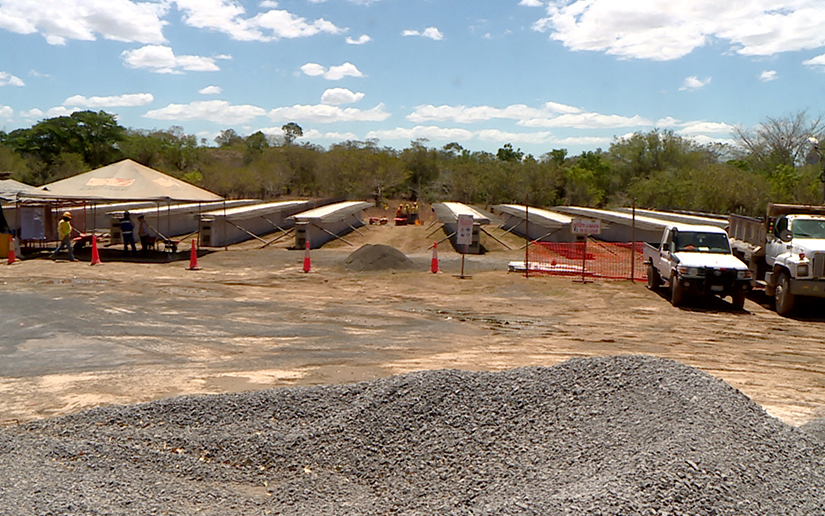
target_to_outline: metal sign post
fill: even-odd
[[[466,214],[459,214],[458,219],[458,227],[456,239],[456,243],[460,246],[463,245],[461,268],[461,274],[457,277],[462,279],[469,278],[469,276],[465,276],[464,269],[465,256],[467,252],[468,245],[472,244],[472,239],[473,219],[472,215]]]
[[[575,282],[588,283],[593,281],[586,279],[587,242],[588,237],[591,235],[597,235],[601,233],[600,219],[571,219],[571,232],[576,235],[580,235],[584,237],[582,264],[582,276],[581,280],[572,280]]]

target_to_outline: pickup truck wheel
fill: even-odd
[[[672,306],[677,307],[682,305],[684,301],[684,289],[675,273],[673,273],[670,280],[671,296],[671,302]]]
[[[784,316],[790,315],[793,310],[795,302],[795,295],[790,292],[790,278],[787,272],[781,272],[775,290],[775,305],[777,313]]]
[[[737,291],[732,294],[732,304],[736,309],[741,310],[744,308],[745,301],[747,296],[747,291],[741,290],[743,291]]]
[[[658,271],[652,264],[648,264],[647,284],[647,288],[652,291],[656,291],[660,288],[661,280]]]

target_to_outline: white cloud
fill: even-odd
[[[163,108],[151,110],[142,116],[145,118],[163,120],[174,120],[178,121],[201,120],[227,125],[246,123],[257,117],[266,115],[266,110],[257,106],[247,105],[232,105],[225,101],[219,100],[212,100],[208,101],[195,101],[188,104],[170,104]]]
[[[11,107],[3,105],[0,105],[0,118],[9,119],[13,117],[14,113],[13,109]]]
[[[34,108],[33,109],[25,111],[20,112],[20,116],[27,119],[38,119],[43,117],[44,113],[41,109]]]
[[[533,132],[527,133],[502,131],[493,129],[487,129],[475,131],[461,128],[446,128],[435,126],[419,126],[404,128],[398,127],[394,129],[369,131],[366,136],[367,139],[392,140],[411,140],[424,139],[441,142],[477,140],[502,144],[506,143],[521,144],[540,144],[553,143],[557,141],[550,132]]]
[[[580,146],[591,147],[606,146],[612,143],[613,139],[608,137],[597,137],[588,136],[584,137],[570,137],[552,140],[550,143],[565,146]]]
[[[678,134],[688,136],[697,136],[707,134],[722,134],[729,135],[733,132],[734,127],[726,123],[712,122],[696,121],[684,124],[684,127],[677,132]]]
[[[77,111],[81,111],[81,109],[77,107],[68,108],[63,106],[58,106],[49,109],[45,112],[36,108],[29,110],[20,112],[20,116],[24,118],[31,119],[53,118],[63,116],[68,116]]]
[[[320,64],[314,63],[308,63],[300,67],[304,74],[311,76],[322,76],[328,80],[339,80],[347,76],[356,77],[364,77],[364,75],[358,70],[356,66],[348,62],[341,65],[330,67],[328,70]]]
[[[803,65],[818,69],[820,71],[825,71],[825,54],[822,54],[802,62]]]
[[[371,41],[372,39],[369,35],[363,34],[358,39],[354,39],[350,37],[346,37],[346,41],[348,44],[357,45],[362,45],[367,43]]]
[[[674,2],[670,0],[648,0],[644,2],[632,2],[613,0],[569,0],[548,3],[546,18],[538,20],[533,27],[535,31],[550,32],[551,39],[558,40],[571,49],[603,52],[620,57],[656,60],[672,60],[686,55],[698,48],[725,41],[734,52],[748,56],[768,56],[783,52],[818,48],[825,45],[825,4],[818,0],[757,0],[722,2],[711,0],[696,0],[689,2]]]
[[[778,72],[774,70],[768,70],[764,71],[760,74],[759,79],[760,80],[764,82],[769,82],[778,79]]]
[[[95,108],[127,107],[143,106],[151,103],[154,99],[153,94],[144,93],[139,94],[128,94],[117,96],[112,96],[104,97],[96,96],[88,98],[80,95],[76,95],[68,98],[62,103],[65,106]]]
[[[627,117],[583,112],[578,108],[548,101],[542,108],[534,108],[521,104],[512,105],[505,108],[497,108],[489,106],[438,106],[426,105],[416,107],[413,113],[407,116],[408,120],[418,123],[428,121],[451,121],[459,123],[476,123],[496,119],[505,119],[516,120],[518,125],[525,127],[562,127],[584,129],[647,126],[652,125],[650,121],[639,116]]]
[[[218,86],[211,85],[206,87],[199,90],[197,92],[203,95],[211,95],[218,94],[222,93],[222,89]]]
[[[215,59],[208,57],[189,55],[176,56],[169,46],[148,45],[138,49],[122,52],[121,56],[126,66],[136,69],[148,69],[153,72],[158,73],[179,74],[183,73],[180,69],[188,71],[219,71],[220,69],[215,63]],[[221,56],[221,59],[226,59],[226,56]]]
[[[336,143],[349,140],[357,140],[358,136],[351,132],[337,132],[333,131],[329,132],[322,132],[315,129],[310,129],[303,132],[303,138],[309,140],[316,140],[320,139],[325,140],[330,140]],[[279,136],[283,135],[282,127],[273,127],[261,129],[265,134],[269,134]]]
[[[514,143],[517,144],[538,144],[551,142],[553,137],[551,132],[520,133],[488,129],[477,131],[477,138],[482,141],[489,142]]]
[[[320,33],[339,34],[345,30],[324,19],[310,21],[284,10],[278,10],[276,2],[264,2],[259,5],[267,10],[249,18],[245,18],[245,10],[241,4],[233,0],[174,0],[178,8],[184,12],[184,22],[189,26],[223,33],[236,40],[243,41],[270,41],[314,36]]]
[[[146,44],[158,44],[166,41],[162,33],[163,27],[168,23],[162,20],[168,11],[171,2],[139,2],[128,0],[89,1],[85,0],[66,0],[44,4],[43,0],[0,0],[0,29],[20,34],[29,34],[40,33],[51,45],[65,45],[68,40],[94,41],[99,35],[106,39],[127,42],[136,42]]]
[[[347,104],[360,101],[366,94],[360,92],[355,93],[345,88],[332,88],[324,91],[321,98],[321,104],[336,105]]]
[[[654,125],[661,128],[668,128],[681,126],[682,122],[672,117],[669,116],[664,118],[657,120]]]
[[[518,5],[522,6],[533,7],[539,7],[543,5],[543,3],[539,0],[521,0]]]
[[[322,65],[315,63],[307,63],[301,66],[301,71],[305,74],[311,76],[321,76],[325,73],[326,69]]]
[[[366,139],[409,140],[425,139],[439,141],[457,141],[470,140],[475,136],[475,132],[466,129],[448,128],[443,128],[435,126],[416,126],[412,128],[399,128],[384,130],[374,130],[367,133]]]
[[[596,113],[578,113],[576,114],[565,114],[550,118],[538,118],[519,121],[517,124],[524,127],[547,127],[585,129],[599,129],[628,127],[651,126],[653,122],[641,116],[636,115],[629,117],[617,115],[608,115]]]
[[[417,30],[406,30],[402,31],[402,36],[418,36],[427,38],[435,40],[439,40],[443,39],[443,34],[435,27],[427,27],[422,33]]]
[[[296,121],[316,123],[355,122],[378,122],[386,120],[392,115],[384,110],[384,104],[382,103],[369,110],[362,110],[355,108],[343,108],[327,105],[297,105],[290,107],[273,108],[267,115],[274,121]]]
[[[504,119],[521,120],[539,118],[548,118],[560,113],[579,113],[580,109],[548,101],[543,108],[534,108],[521,104],[512,105],[505,108],[499,108],[488,106],[476,106],[470,107],[441,105],[443,106],[424,105],[416,107],[414,112],[406,117],[413,122],[436,121],[443,121],[450,120],[461,123],[473,123],[496,119]]]
[[[711,78],[705,78],[704,80],[700,80],[697,76],[690,76],[685,79],[682,86],[678,89],[681,91],[701,89],[711,82]]]
[[[26,86],[22,80],[15,76],[6,72],[0,72],[0,86],[8,86],[6,85],[15,86],[20,86],[18,87]]]

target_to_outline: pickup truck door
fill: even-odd
[[[661,279],[669,280],[671,275],[671,261],[672,263],[671,254],[671,247],[672,239],[671,228],[665,228],[659,249],[659,262],[657,265]]]
[[[788,219],[783,216],[777,219],[772,233],[767,234],[766,239],[766,249],[765,258],[767,265],[772,267],[776,261],[776,257],[785,253],[791,244],[782,241],[779,237],[780,232],[788,229]]]

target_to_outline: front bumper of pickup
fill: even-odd
[[[717,295],[723,297],[740,291],[749,292],[753,288],[750,279],[735,279],[719,277],[690,277],[682,276],[678,278],[683,288],[688,292],[693,294],[708,295]]]

